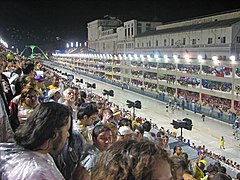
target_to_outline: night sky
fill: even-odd
[[[148,0],[144,1],[130,0],[121,0],[117,1],[105,0],[75,0],[77,1],[65,0],[67,2],[51,0],[46,1],[40,0],[25,1],[17,0],[1,0],[0,5],[0,35],[4,40],[8,42],[9,46],[15,46],[21,51],[28,44],[37,44],[45,51],[51,51],[55,49],[60,49],[65,47],[66,42],[76,41],[83,42],[87,40],[87,23],[94,20],[102,18],[106,15],[110,15],[118,18],[123,21],[134,19],[150,21],[160,21],[164,23],[174,21],[195,17],[232,10],[240,9],[240,0],[157,0]]]

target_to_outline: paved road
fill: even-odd
[[[126,100],[128,99],[134,101],[139,99],[142,103],[142,110],[136,109],[136,114],[139,116],[145,117],[148,119],[150,119],[160,127],[162,126],[166,129],[177,132],[178,135],[180,135],[180,129],[176,130],[170,124],[173,119],[182,119],[186,117],[192,119],[193,123],[193,127],[192,131],[183,130],[183,134],[184,138],[191,140],[191,143],[195,143],[195,145],[205,145],[207,149],[225,156],[225,157],[237,162],[240,165],[240,141],[235,140],[232,134],[233,131],[230,125],[211,118],[206,117],[203,123],[200,114],[194,114],[193,112],[186,110],[175,110],[174,115],[169,109],[169,112],[166,112],[165,105],[161,102],[145,96],[126,90],[122,90],[121,88],[90,78],[86,76],[80,75],[75,74],[75,77],[82,78],[85,80],[83,82],[96,83],[97,88],[92,90],[93,92],[102,95],[103,89],[110,90],[114,90],[115,97],[110,97],[110,101],[120,105],[120,107],[128,108],[126,105]],[[222,135],[225,139],[225,150],[220,150],[219,145],[219,140]],[[85,84],[81,84],[86,88]]]

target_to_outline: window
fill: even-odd
[[[236,41],[236,43],[240,43],[240,36],[237,36]]]
[[[164,46],[167,46],[167,41],[168,40],[164,39]]]
[[[174,39],[171,39],[171,46],[175,45],[174,44]]]
[[[156,46],[158,46],[158,40],[156,40]]]
[[[137,34],[143,33],[142,32],[142,25],[143,24],[139,23],[137,25]]]
[[[135,35],[134,34],[133,27],[131,27],[131,36]]]
[[[212,38],[208,38],[208,44],[212,44]]]
[[[150,30],[151,29],[151,25],[152,24],[148,23],[146,25],[146,31]]]
[[[138,42],[137,45],[138,48],[140,46]]]
[[[226,37],[222,37],[221,39],[221,43],[226,43]]]
[[[192,45],[196,45],[196,39],[192,39]]]
[[[151,41],[149,41],[149,47],[151,47]]]
[[[184,38],[183,37],[182,45],[185,45],[186,43],[186,39]]]
[[[144,47],[144,43],[142,43],[142,47]]]
[[[130,28],[128,28],[128,38],[130,35]]]
[[[125,26],[125,37],[127,37],[127,28]]]

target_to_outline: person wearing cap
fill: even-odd
[[[48,96],[49,102],[58,102],[59,98],[60,100],[61,94],[60,93],[60,89],[59,88],[57,89],[52,89],[48,91]]]
[[[43,93],[45,88],[44,85],[44,81],[45,81],[43,77],[41,75],[37,75],[36,77],[35,75],[36,85],[36,90],[38,91],[39,95],[43,97],[45,95]]]
[[[122,118],[121,111],[117,108],[113,108],[111,109],[113,113],[113,120],[118,123],[119,123]]]
[[[132,138],[133,132],[129,126],[121,126],[118,131],[117,140],[118,141],[126,141],[131,139]]]

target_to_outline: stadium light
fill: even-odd
[[[188,118],[184,118],[183,120],[173,120],[172,123],[169,124],[173,125],[173,128],[177,129],[181,128],[181,132],[180,137],[181,141],[183,139],[183,135],[181,134],[183,134],[182,129],[185,129],[191,131],[192,129],[193,124],[192,126],[192,120]]]
[[[109,101],[109,96],[114,97],[114,91],[113,90],[109,90],[109,91],[104,89],[103,92],[104,97],[106,94],[107,96],[107,101]]]
[[[228,58],[232,61],[235,61],[236,59],[236,57],[232,55],[233,56],[231,56]]]
[[[128,107],[129,108],[133,108],[133,121],[135,118],[135,108],[140,109],[141,109],[142,105],[141,106],[141,101],[137,100],[134,102],[129,100],[125,101],[128,103],[126,104]]]

